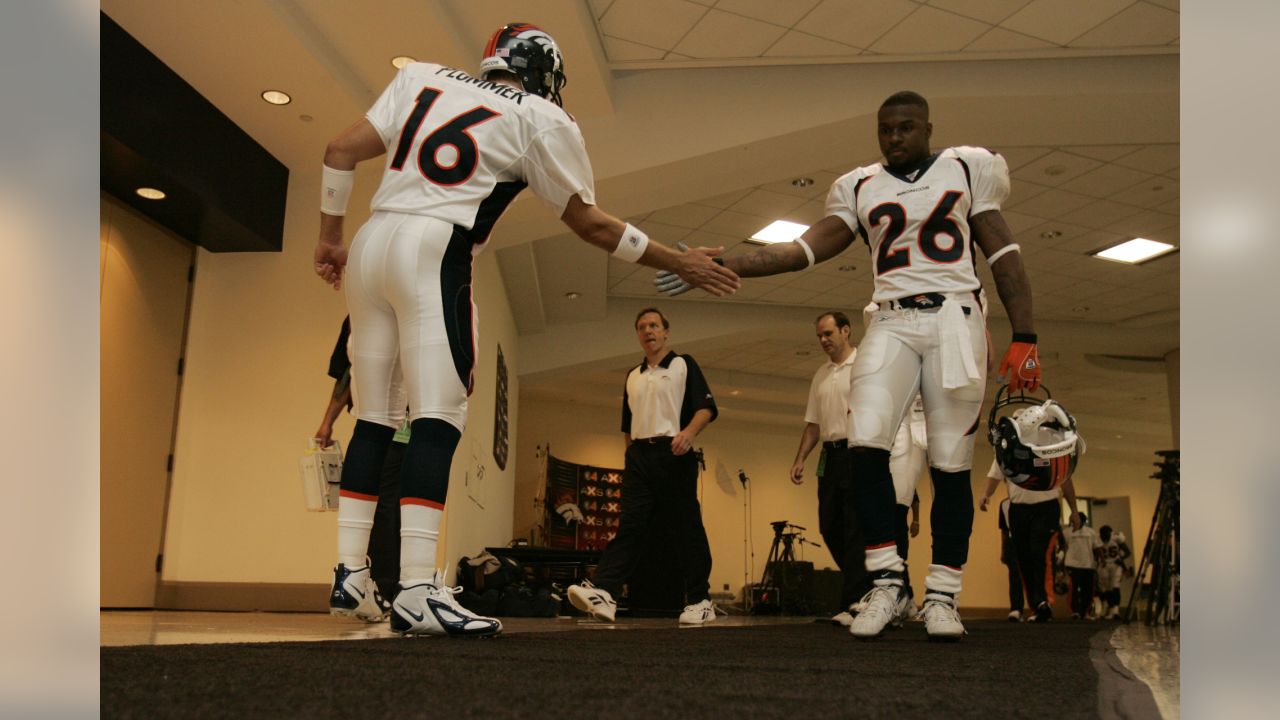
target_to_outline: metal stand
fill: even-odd
[[[743,488],[744,536],[744,561],[743,606],[745,612],[750,613],[752,606],[752,595],[751,591],[752,585],[750,579],[753,568],[753,553],[750,553],[750,489],[748,485],[749,478],[741,468],[738,474],[738,478]]]
[[[1180,454],[1178,450],[1156,452],[1162,459],[1155,464],[1159,470],[1150,477],[1160,480],[1161,489],[1140,565],[1135,574],[1135,585],[1123,617],[1126,622],[1136,621],[1143,580],[1150,569],[1150,581],[1146,585],[1144,617],[1146,625],[1169,624],[1180,622],[1180,557],[1179,534],[1180,478]]]
[[[802,614],[808,606],[807,599],[796,600],[785,596],[796,589],[794,577],[795,549],[797,545],[808,544],[818,547],[822,547],[803,538],[803,533],[807,529],[784,520],[770,523],[775,533],[759,587],[762,594],[762,605],[768,604],[775,607],[780,613],[785,607],[797,609]]]

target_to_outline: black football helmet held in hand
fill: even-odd
[[[1014,395],[1005,384],[999,388],[988,418],[988,438],[994,449],[997,463],[1005,477],[1015,484],[1027,490],[1042,491],[1059,487],[1071,477],[1085,448],[1084,439],[1078,434],[1075,420],[1060,403],[1052,399],[1048,389],[1041,385],[1047,399],[1042,399],[1019,392]],[[1015,410],[1008,411],[1012,406],[1023,406]]]
[[[491,38],[486,46],[480,66],[481,77],[495,71],[508,72],[518,77],[524,90],[562,106],[560,91],[567,81],[563,68],[563,56],[553,38],[538,27],[525,23],[511,23],[500,28]]]

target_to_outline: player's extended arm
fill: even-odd
[[[820,436],[820,426],[815,423],[806,423],[801,437],[799,446],[790,474],[791,481],[797,485],[803,483],[803,472],[805,460],[817,444]]]
[[[343,245],[343,222],[353,183],[354,169],[358,162],[385,154],[385,147],[381,137],[366,118],[362,118],[329,143],[325,150],[321,200],[321,218],[319,240],[314,254],[315,272],[326,282],[340,290],[343,270],[347,259],[347,252]]]
[[[692,286],[701,288],[717,296],[732,295],[740,285],[738,275],[713,260],[723,252],[723,248],[696,248],[679,252],[659,243],[651,242],[641,234],[643,251],[637,258],[624,258],[651,267],[672,272]],[[622,245],[637,239],[633,234],[639,232],[626,223],[593,205],[586,203],[576,194],[571,196],[560,219],[586,242],[616,255],[623,250]]]
[[[1037,341],[1032,320],[1032,296],[1030,283],[1011,232],[999,210],[989,210],[970,217],[970,225],[977,243],[990,262],[998,293],[1009,317],[1013,335],[1011,344],[1002,361],[998,371],[1002,376],[1008,371],[1010,390],[1024,389],[1034,391],[1040,384],[1041,371],[1036,348]]]
[[[770,245],[750,253],[723,258],[722,263],[742,277],[757,277],[802,270],[836,256],[853,242],[854,234],[843,221],[834,216],[827,216],[811,227],[795,241]],[[684,282],[667,272],[658,272],[653,283],[660,292],[675,297],[692,289],[689,283]]]

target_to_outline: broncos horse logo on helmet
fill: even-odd
[[[543,30],[531,24],[523,23],[511,23],[497,30],[486,45],[480,68],[482,78],[495,71],[508,72],[518,77],[524,90],[562,106],[560,91],[568,82],[563,69],[563,56],[553,38]]]
[[[1052,399],[1047,388],[1040,386],[1049,399],[1043,400],[1022,393],[1012,394],[1006,384],[998,390],[988,418],[988,438],[994,449],[997,463],[1003,473],[1010,481],[1027,490],[1042,491],[1059,487],[1070,478],[1085,447],[1084,439],[1078,434],[1075,420],[1060,403]],[[1024,405],[1009,415],[997,417],[1001,410],[1014,405]]]

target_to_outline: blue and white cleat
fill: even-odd
[[[475,614],[458,603],[453,596],[461,592],[461,588],[444,586],[442,576],[437,572],[433,582],[423,582],[403,587],[392,604],[390,624],[392,630],[401,635],[421,635],[487,637],[499,634],[502,629],[501,621]]]
[[[329,600],[330,614],[352,618],[371,623],[380,621],[386,617],[386,605],[370,575],[369,565],[356,568],[348,568],[340,562],[334,570],[335,576]]]

